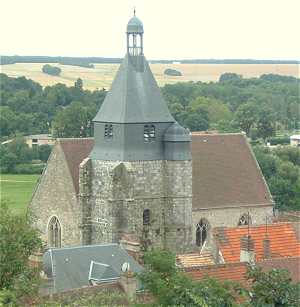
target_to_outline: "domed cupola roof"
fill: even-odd
[[[175,122],[167,129],[164,135],[164,141],[175,142],[190,142],[191,140],[190,130],[184,128],[181,126],[176,122]]]
[[[127,25],[127,33],[144,33],[143,26],[142,22],[135,16],[133,16],[129,21]]]

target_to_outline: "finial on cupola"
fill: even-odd
[[[134,5],[134,16],[136,16],[136,9]]]

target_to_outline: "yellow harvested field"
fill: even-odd
[[[163,85],[167,83],[175,83],[181,81],[200,81],[204,82],[217,81],[222,73],[229,72],[240,74],[246,78],[253,77],[257,77],[263,74],[269,73],[299,77],[299,65],[295,64],[151,64],[151,69],[159,85]],[[47,63],[18,63],[16,64],[4,65],[0,66],[2,72],[12,77],[24,76],[38,82],[44,86],[59,83],[63,83],[67,85],[73,85],[77,78],[82,78],[85,89],[96,89],[109,88],[120,64],[96,64],[94,69],[66,65],[54,64],[50,64],[61,68],[62,72],[60,76],[52,76],[42,73],[42,66]],[[171,68],[181,71],[182,76],[164,76],[164,69]]]

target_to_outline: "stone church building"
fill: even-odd
[[[258,164],[243,134],[219,134],[191,133],[177,123],[170,113],[150,69],[143,50],[143,26],[140,20],[134,16],[127,25],[127,53],[112,84],[111,88],[94,120],[94,138],[57,139],[45,169],[28,208],[34,217],[35,226],[40,230],[42,238],[48,247],[55,247],[117,242],[142,248],[151,247],[167,248],[176,252],[186,252],[199,249],[210,244],[212,227],[235,226],[249,223],[263,224],[267,216],[272,216],[273,201]]]

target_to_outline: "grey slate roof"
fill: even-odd
[[[91,261],[89,275],[89,280],[100,281],[106,281],[119,278],[120,275],[112,266],[105,264],[93,261]]]
[[[143,68],[137,70],[132,62],[132,57],[126,55],[120,67],[109,91],[99,111],[93,121],[96,122],[121,123],[159,123],[176,122],[169,111],[166,103],[162,97],[158,86],[151,71],[148,63],[145,58],[142,62]]]
[[[59,292],[90,285],[89,279],[97,280],[102,282],[109,281],[120,277],[122,264],[125,262],[129,262],[131,271],[138,273],[142,270],[142,267],[121,247],[117,244],[104,244],[100,245],[95,245],[72,247],[58,248],[50,249],[43,255],[43,268],[48,277],[53,279],[54,292]]]
[[[135,16],[129,20],[129,21],[127,25],[127,33],[143,33],[143,25],[141,21]]]

